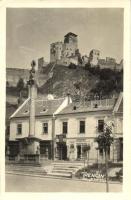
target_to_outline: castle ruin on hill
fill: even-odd
[[[69,66],[71,63],[75,65],[79,65],[84,66],[89,63],[91,67],[92,66],[98,66],[101,68],[111,68],[112,70],[116,69],[117,70],[121,70],[123,67],[123,63],[122,61],[118,64],[115,59],[110,57],[106,57],[106,59],[101,59],[100,56],[100,51],[96,49],[92,49],[89,54],[89,56],[85,55],[81,55],[80,51],[79,53],[78,42],[78,36],[75,34],[71,32],[68,32],[64,37],[64,42],[60,41],[53,43],[50,46],[50,62],[52,63],[54,62],[61,65]]]

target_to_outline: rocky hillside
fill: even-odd
[[[63,97],[67,95],[67,93],[70,93],[73,100],[74,101],[87,100],[96,98],[109,98],[113,95],[117,95],[119,92],[123,90],[123,72],[114,71],[110,69],[99,69],[99,67],[92,67],[90,68],[89,66],[83,67],[77,66],[72,66],[68,67],[59,65],[48,64],[45,68],[38,72],[38,83],[40,83],[38,87],[38,95],[42,98],[48,94],[51,93],[57,98],[58,97]],[[8,125],[8,121],[9,117],[14,111],[18,106],[18,98],[21,91],[22,100],[20,103],[26,99],[28,95],[28,88],[26,84],[22,88],[20,92],[20,84],[15,86],[11,86],[7,84],[6,91],[6,121]],[[14,71],[14,79],[16,82],[16,75]],[[27,73],[26,78],[28,81],[27,77]],[[20,71],[19,74],[20,76]]]
[[[59,65],[55,65],[54,69],[53,70],[53,74],[52,78],[48,79],[45,84],[42,85],[39,89],[39,93],[43,94],[52,93],[55,95],[53,96],[59,97],[67,95],[67,93],[69,93],[73,96],[72,97],[81,95],[82,96],[86,96],[95,85],[97,81],[98,83],[99,78],[95,75],[92,74],[87,70],[81,67],[71,68],[64,66]]]
[[[41,95],[45,95],[51,93],[56,97],[66,96],[69,92],[75,100],[75,98],[83,97],[87,99],[89,98],[93,98],[96,94],[104,98],[106,95],[106,97],[119,92],[122,91],[123,85],[123,72],[114,71],[110,69],[101,69],[98,67],[91,67],[91,68],[88,66],[84,67],[78,66],[71,66],[69,67],[55,64],[48,64],[47,66],[42,69],[38,73],[38,93],[41,97]],[[20,95],[19,94],[17,86],[11,87],[7,85],[7,101],[12,98],[16,98]],[[26,84],[23,89],[24,98],[26,98],[28,92]],[[15,72],[14,75],[15,77]]]

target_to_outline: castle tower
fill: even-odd
[[[67,33],[64,37],[63,53],[64,58],[65,57],[74,56],[76,51],[78,48],[78,44],[77,35],[71,32]]]
[[[72,44],[76,50],[78,48],[77,44],[78,46],[77,42],[78,43],[77,39],[77,35],[71,32],[67,33],[64,37],[64,43],[66,44],[70,44],[71,45]]]
[[[99,63],[98,62],[100,55],[100,51],[95,49],[94,49],[90,51],[89,57],[89,61],[91,65],[91,66],[95,66]]]

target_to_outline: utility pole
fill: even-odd
[[[105,158],[106,172],[106,192],[109,192],[109,184],[108,171],[108,157],[107,148],[106,146],[105,153]]]

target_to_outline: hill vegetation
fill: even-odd
[[[73,99],[84,97],[86,99],[90,99],[95,98],[93,97],[97,95],[100,98],[104,98],[109,97],[114,94],[118,93],[123,90],[123,71],[116,71],[109,68],[104,69],[100,69],[99,66],[95,67],[91,67],[87,65],[84,67],[78,66],[72,67],[68,67],[60,65],[55,65],[52,71],[52,75],[50,78],[50,72],[52,68],[53,64],[51,63],[45,67],[42,71],[38,72],[38,81],[43,81],[43,85],[42,83],[38,88],[38,93],[41,95],[45,95],[51,93],[56,97],[60,97],[65,96],[69,93],[70,93]],[[23,95],[25,99],[28,94],[28,89],[27,85],[23,85],[22,79],[21,77],[15,87],[9,87],[7,84],[7,102],[8,100],[8,95],[12,95],[13,96],[18,97],[20,93],[23,94]]]
[[[108,68],[104,69],[100,69],[99,67],[93,67],[87,66],[83,67],[79,66],[70,66],[68,67],[60,65],[54,65],[50,63],[45,67],[42,71],[38,72],[38,82],[44,83],[38,87],[38,96],[45,96],[50,93],[54,95],[55,98],[63,97],[70,93],[73,101],[77,101],[90,100],[95,98],[99,99],[110,98],[114,95],[118,94],[119,92],[123,90],[123,71],[118,71],[112,70]],[[16,86],[11,86],[7,84],[6,87],[6,108],[7,116],[6,114],[7,122],[9,117],[18,106],[18,104],[22,103],[28,96],[28,86],[24,82],[20,76]],[[50,76],[50,72],[53,74]],[[53,65],[54,67],[52,71]],[[15,71],[14,74],[15,77]]]

